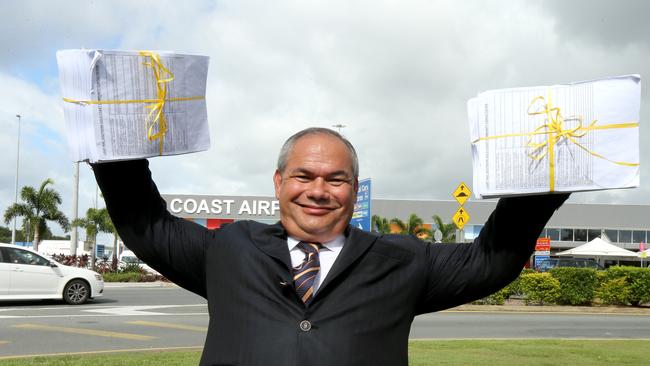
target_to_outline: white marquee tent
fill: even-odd
[[[585,257],[603,259],[638,259],[638,253],[621,248],[599,237],[598,237],[587,243],[582,245],[568,250],[557,253],[558,256],[562,256]]]

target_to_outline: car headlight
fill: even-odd
[[[101,274],[96,273],[95,275],[94,273],[95,278],[99,281],[103,281],[103,278]]]

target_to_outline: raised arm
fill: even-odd
[[[173,216],[167,211],[165,202],[161,197],[154,183],[146,160],[129,161],[92,164],[95,176],[102,192],[111,218],[122,240],[141,259],[172,281],[185,288],[202,296],[206,297],[204,253],[206,242],[214,233],[197,224]]]
[[[519,197],[503,198],[499,201],[495,210],[490,216],[478,237],[470,244],[442,244],[430,245],[427,250],[427,289],[417,313],[436,311],[463,304],[486,296],[502,288],[516,278],[534,250],[536,240],[552,215],[570,195],[568,193]]]

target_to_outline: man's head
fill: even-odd
[[[280,204],[281,221],[289,235],[301,240],[315,242],[327,242],[344,232],[352,215],[358,184],[358,159],[353,146],[337,132],[323,128],[309,128],[293,135],[284,144],[279,155],[278,166],[273,178],[276,196]]]

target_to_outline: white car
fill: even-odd
[[[0,300],[62,299],[69,304],[82,304],[89,299],[102,296],[104,287],[103,277],[98,273],[87,269],[67,266],[45,257],[29,249],[7,244],[0,244]]]
[[[124,269],[126,266],[136,264],[145,271],[149,274],[160,275],[160,273],[138,258],[133,252],[129,250],[125,250],[120,254],[118,264],[121,269]]]

